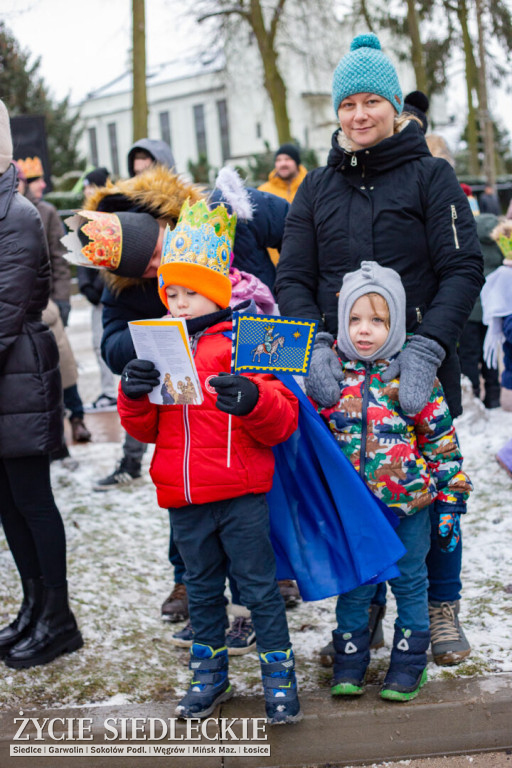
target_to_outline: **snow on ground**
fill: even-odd
[[[52,479],[56,500],[64,519],[68,544],[68,570],[71,601],[86,643],[83,649],[43,667],[18,671],[6,669],[0,680],[0,709],[93,704],[118,704],[156,700],[172,701],[184,692],[188,678],[188,651],[172,647],[168,636],[180,626],[161,622],[159,607],[173,585],[171,568],[167,560],[168,513],[157,506],[155,492],[147,473],[151,450],[144,459],[144,477],[135,485],[106,493],[92,492],[93,481],[111,472],[121,452],[118,444],[104,443],[72,446],[72,452],[80,466],[74,471],[52,464]],[[457,667],[442,669],[429,662],[429,678],[496,674],[512,671],[512,561],[510,557],[512,480],[494,459],[496,452],[512,435],[512,412],[486,410],[465,391],[465,412],[458,422],[458,430],[467,468],[475,487],[463,525],[465,548],[463,570],[464,593],[460,616],[474,650],[471,657]],[[335,598],[315,603],[303,603],[288,614],[302,689],[328,688],[330,672],[319,665],[317,650],[329,640],[334,623]],[[81,372],[79,386],[85,402],[99,395],[97,368],[90,348],[89,311],[83,300],[75,297],[71,320],[70,334]],[[2,601],[0,605],[0,626],[15,618],[21,595],[18,576],[3,535],[0,531],[0,571],[2,575]],[[231,679],[239,694],[260,693],[259,664],[255,653],[231,660]],[[386,645],[371,658],[370,681],[382,681],[389,655],[395,612],[391,596],[384,624]]]

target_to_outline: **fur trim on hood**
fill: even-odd
[[[205,193],[201,187],[187,182],[169,169],[157,165],[134,177],[113,183],[109,180],[106,186],[97,189],[84,207],[89,210],[100,210],[112,212],[127,211],[147,212],[174,228],[184,201],[189,199],[192,204],[205,197]],[[113,293],[118,294],[127,288],[145,283],[156,278],[128,278],[105,272],[105,282]]]

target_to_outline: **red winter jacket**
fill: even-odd
[[[216,392],[207,381],[221,371],[230,371],[231,359],[231,342],[222,332],[231,331],[232,325],[230,321],[216,324],[207,330],[199,339],[195,355],[195,362],[204,398],[202,405],[181,405],[161,406],[150,403],[147,396],[136,400],[129,399],[119,389],[118,408],[122,425],[130,435],[145,443],[157,443],[149,472],[157,489],[158,504],[163,508],[205,503],[237,497],[250,493],[268,492],[272,485],[274,466],[272,446],[288,439],[297,427],[298,405],[296,397],[271,374],[253,374],[249,377],[259,388],[259,398],[253,412],[243,417],[232,416],[231,467],[227,468],[228,415],[216,408]]]

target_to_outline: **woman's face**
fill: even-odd
[[[349,140],[354,151],[376,145],[384,139],[393,135],[396,112],[391,103],[386,99],[378,95],[369,93],[358,93],[345,98],[341,103],[338,109],[338,116],[342,130]]]

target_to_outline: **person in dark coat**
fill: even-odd
[[[117,407],[117,390],[115,380],[110,370],[103,359],[101,353],[101,341],[103,330],[102,319],[103,307],[101,300],[104,284],[100,271],[92,268],[78,266],[77,273],[79,290],[87,299],[91,305],[91,322],[93,347],[100,372],[101,390],[97,398],[85,409],[90,412],[115,411]]]
[[[492,185],[488,184],[484,187],[484,191],[480,197],[479,202],[480,213],[488,213],[497,216],[501,216],[500,203]]]
[[[459,341],[458,352],[462,373],[470,379],[475,397],[480,398],[480,375],[484,379],[485,391],[483,401],[486,408],[497,408],[500,404],[500,392],[499,373],[497,367],[488,366],[484,359],[484,341],[487,329],[482,320],[482,306],[480,298],[478,298],[464,328]],[[503,260],[503,255],[496,241],[491,237],[491,233],[499,223],[498,217],[488,213],[482,213],[476,219],[476,225],[484,261],[484,273],[486,277],[501,265]]]
[[[17,617],[0,631],[0,655],[9,667],[24,668],[49,662],[62,653],[77,650],[84,643],[68,603],[66,573],[66,547],[63,523],[53,497],[50,480],[50,453],[61,445],[61,388],[58,350],[53,334],[41,320],[41,313],[48,303],[51,277],[49,257],[41,218],[32,204],[17,192],[17,175],[12,161],[12,146],[8,114],[4,104],[0,101],[0,462],[0,516],[6,538],[22,580],[23,601]]]
[[[327,166],[310,171],[298,190],[286,222],[284,239],[277,271],[276,290],[281,314],[317,319],[320,325],[305,390],[321,406],[330,407],[339,399],[341,367],[332,348],[338,325],[337,296],[345,274],[358,268],[362,261],[375,261],[400,273],[406,294],[406,328],[412,336],[385,375],[400,378],[399,399],[403,412],[414,416],[424,407],[438,372],[453,419],[461,413],[460,369],[456,349],[457,341],[484,281],[482,259],[473,215],[451,167],[445,160],[432,157],[417,119],[403,112],[403,96],[395,69],[383,52],[377,37],[372,34],[355,37],[349,53],[341,59],[334,74],[332,92],[334,109],[341,127],[334,133]],[[470,648],[459,623],[461,544],[450,554],[439,553],[436,530],[432,529],[432,547],[428,559],[430,587],[429,594],[433,655],[439,663],[457,664]]]

